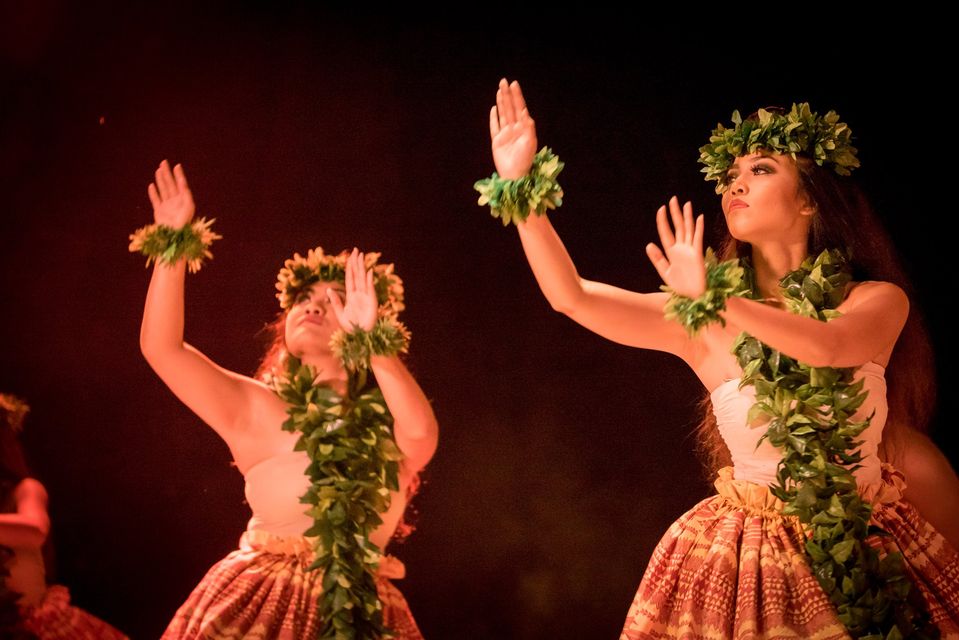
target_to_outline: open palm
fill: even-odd
[[[502,78],[497,91],[496,106],[492,107],[490,113],[490,131],[494,164],[500,177],[511,180],[521,177],[529,172],[536,151],[537,141],[534,121],[529,115],[520,86],[516,81],[510,84]]]
[[[192,219],[195,211],[195,204],[182,167],[179,163],[171,171],[169,163],[165,159],[156,171],[155,176],[156,181],[148,186],[148,193],[154,212],[155,223],[169,226],[178,229],[189,223]]]
[[[352,332],[358,328],[367,331],[371,331],[375,325],[377,319],[378,303],[374,282],[374,273],[372,269],[366,270],[364,255],[355,248],[347,260],[345,286],[345,301],[341,301],[335,292],[331,288],[327,290],[328,298],[338,321],[343,331]]]
[[[661,206],[657,212],[657,228],[662,246],[662,250],[654,243],[649,243],[646,248],[647,254],[665,284],[678,294],[692,298],[696,298],[704,293],[706,288],[705,267],[703,249],[704,224],[702,214],[694,219],[692,205],[689,201],[681,209],[675,196],[669,200],[668,207],[675,235],[667,218],[667,206]]]

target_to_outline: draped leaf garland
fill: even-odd
[[[316,559],[309,568],[323,573],[323,591],[318,604],[322,624],[321,639],[364,640],[389,636],[389,630],[384,627],[382,605],[376,590],[376,572],[382,552],[369,537],[382,522],[380,515],[389,508],[391,492],[398,490],[398,461],[403,458],[392,435],[392,417],[378,387],[368,383],[366,369],[348,370],[347,392],[342,397],[329,387],[316,384],[316,371],[291,355],[286,362],[286,375],[274,379],[275,392],[289,405],[282,429],[301,434],[294,449],[306,452],[311,462],[306,472],[312,484],[300,501],[311,506],[307,512],[314,520],[314,525],[303,534],[315,539]]]

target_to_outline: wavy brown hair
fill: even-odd
[[[869,280],[890,282],[902,288],[911,300],[915,299],[913,288],[907,277],[891,240],[863,193],[854,182],[816,164],[810,159],[800,156],[797,161],[801,190],[815,207],[808,238],[808,254],[815,256],[827,249],[840,248],[845,251],[850,263],[854,283]],[[883,439],[885,458],[895,457],[897,448],[907,441],[910,428],[925,432],[934,410],[936,395],[933,349],[921,313],[915,304],[910,304],[908,319],[899,337],[886,370],[889,412]],[[719,433],[708,391],[701,401],[702,419],[697,429],[698,452],[710,478],[720,468],[731,464],[730,454]],[[721,260],[751,256],[751,246],[732,237],[724,224],[718,253]]]

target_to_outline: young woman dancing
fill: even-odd
[[[703,251],[704,218],[674,197],[656,213],[660,245],[647,245],[647,254],[666,286],[665,292],[638,293],[581,278],[544,212],[560,204],[562,193],[555,179],[562,166],[547,148],[537,153],[536,133],[519,85],[503,80],[489,118],[496,175],[476,184],[482,198],[504,222],[514,221],[535,278],[552,307],[600,335],[626,345],[670,352],[684,359],[709,392],[711,413],[733,465],[718,472],[717,494],[692,508],[669,529],[655,550],[628,614],[621,638],[743,638],[954,637],[959,635],[959,554],[902,496],[903,478],[877,456],[885,420],[916,387],[908,352],[893,349],[909,318],[909,301],[902,287],[889,280],[892,248],[848,175],[858,165],[848,127],[832,112],[820,117],[803,104],[782,113],[765,110],[717,130],[700,152],[708,179],[717,181],[728,234],[717,257]]]

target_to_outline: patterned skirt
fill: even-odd
[[[805,536],[796,518],[781,515],[782,503],[764,486],[733,479],[732,468],[722,469],[715,484],[719,494],[699,503],[672,525],[655,549],[628,614],[620,640],[658,639],[663,638],[696,640],[764,638],[772,640],[789,639],[839,640],[850,637],[811,571],[804,549]],[[863,497],[874,505],[871,522],[892,535],[870,539],[870,543],[888,552],[901,552],[908,572],[942,638],[959,638],[959,553],[921,517],[914,507],[902,500],[903,476],[884,464],[883,483]]]
[[[24,608],[21,613],[24,628],[35,635],[41,640],[126,640],[127,636],[100,619],[70,604],[70,595],[66,586],[54,585],[47,588],[43,601],[38,605]]]
[[[317,609],[318,599],[322,592],[322,575],[316,571],[306,571],[314,558],[311,541],[301,537],[278,537],[262,531],[244,533],[239,549],[212,567],[176,613],[163,635],[162,640],[182,639],[225,640],[313,640],[318,636],[320,625]],[[389,580],[403,578],[406,570],[398,559],[386,555],[380,563],[377,579],[378,594],[384,606],[384,622],[398,640],[423,640],[405,598]]]

